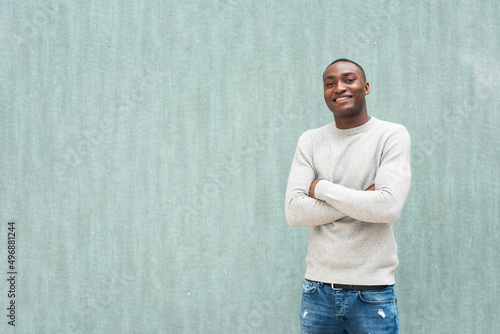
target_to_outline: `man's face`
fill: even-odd
[[[324,92],[325,101],[328,107],[333,113],[335,117],[355,117],[366,110],[365,95],[369,94],[369,86],[361,69],[353,63],[347,62],[338,62],[328,67],[325,71],[323,76]]]

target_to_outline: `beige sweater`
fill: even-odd
[[[308,245],[306,279],[330,283],[365,285],[395,284],[394,271],[398,264],[397,247],[391,225],[399,218],[408,194],[411,181],[410,158],[410,135],[404,126],[379,120],[372,116],[369,121],[361,126],[349,129],[339,129],[332,123],[317,129],[307,131],[300,137],[292,164],[287,187],[285,210],[288,224],[292,226],[310,226]],[[310,185],[316,179],[322,179],[315,188],[315,199],[308,196]],[[375,191],[363,191],[375,183]]]

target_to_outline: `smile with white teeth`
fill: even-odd
[[[339,97],[333,100],[336,102],[339,102],[350,98],[349,96],[342,96],[344,97]]]

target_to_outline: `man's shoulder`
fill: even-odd
[[[389,133],[389,134],[398,132],[402,131],[407,133],[408,131],[404,125],[397,123],[383,120],[376,118],[375,117],[376,122],[376,126],[374,128],[381,132],[385,133]]]
[[[332,123],[330,123],[320,127],[307,130],[304,132],[303,132],[302,136],[314,137],[321,136],[331,133],[332,127]]]
[[[331,132],[332,123],[325,125],[318,128],[310,129],[303,132],[299,138],[298,143],[299,146],[307,146],[316,145],[313,143],[323,142],[328,139],[325,137],[331,136]]]

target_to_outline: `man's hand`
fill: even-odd
[[[314,191],[317,184],[321,179],[317,179],[313,181],[310,187],[309,196],[313,198],[315,198],[315,194]]]
[[[315,192],[314,194],[315,188],[317,184],[321,179],[317,179],[313,181],[310,187],[309,195],[310,197],[315,198]],[[375,185],[373,185],[371,186],[364,191],[375,191]]]

